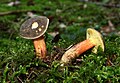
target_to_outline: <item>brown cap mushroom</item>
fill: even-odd
[[[46,54],[46,47],[43,34],[45,33],[48,27],[49,21],[49,19],[47,17],[43,16],[36,16],[34,17],[33,17],[27,20],[21,25],[20,30],[20,36],[26,39],[32,39],[34,44],[34,49],[35,47],[37,57],[44,58],[45,58]]]
[[[61,59],[61,62],[67,64],[65,63],[69,63],[74,59],[84,52],[90,49],[91,48],[93,48],[92,52],[97,53],[98,47],[101,47],[103,52],[104,50],[104,45],[101,34],[97,31],[91,28],[88,28],[87,31],[87,39],[75,45],[64,53]]]

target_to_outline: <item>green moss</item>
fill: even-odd
[[[19,82],[40,83],[44,82],[51,83],[59,83],[57,82],[64,83],[78,83],[76,82],[83,83],[91,83],[95,82],[96,83],[98,82],[102,83],[111,82],[116,83],[120,81],[120,37],[114,34],[108,34],[108,36],[104,36],[105,50],[104,54],[99,49],[98,54],[91,53],[91,49],[88,51],[84,53],[79,57],[77,59],[81,60],[79,61],[73,61],[73,64],[67,66],[61,67],[59,61],[57,60],[53,60],[53,56],[60,55],[59,58],[60,57],[62,53],[61,51],[65,51],[67,47],[68,47],[82,41],[86,39],[86,29],[89,28],[94,28],[100,31],[102,26],[108,25],[108,20],[111,20],[115,27],[117,33],[120,29],[119,28],[119,15],[120,9],[118,8],[107,8],[90,3],[85,3],[81,2],[78,0],[59,0],[61,1],[55,0],[34,0],[34,5],[30,5],[30,6],[27,5],[28,1],[22,0],[20,5],[16,6],[9,7],[6,2],[10,2],[6,0],[7,1],[0,1],[2,3],[0,6],[0,13],[4,13],[4,12],[20,10],[31,11],[38,15],[42,15],[47,16],[50,20],[50,22],[48,30],[46,34],[45,35],[45,39],[47,47],[47,56],[48,58],[44,61],[41,60],[36,58],[32,41],[24,39],[19,36],[19,29],[23,21],[27,19],[28,18],[27,13],[28,12],[23,12],[6,15],[0,17],[0,81],[1,83],[10,82]],[[56,32],[54,31],[59,31],[60,33],[60,37],[57,42],[52,43],[53,37],[49,34],[47,33],[52,32]],[[65,29],[58,26],[62,23],[66,25]],[[59,47],[55,49],[54,51],[54,46]]]

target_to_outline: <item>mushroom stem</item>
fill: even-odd
[[[36,57],[43,58],[47,57],[46,56],[47,51],[46,50],[46,45],[44,39],[44,37],[42,36],[38,38],[33,40],[34,46],[36,53]]]
[[[79,43],[75,46],[76,54],[79,55],[86,51],[95,46],[95,44],[92,44],[94,43],[90,41],[92,40],[88,39],[86,40],[85,40]]]
[[[87,39],[77,44],[65,52],[63,56],[62,57],[61,62],[63,63],[67,63],[71,62],[71,60],[77,57],[81,54],[93,47],[96,45],[90,40],[92,39]]]

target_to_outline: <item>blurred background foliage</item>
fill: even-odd
[[[26,82],[31,83],[45,83],[43,82],[52,83],[56,83],[60,82],[67,83],[88,83],[86,82],[93,83],[118,83],[120,80],[120,0],[1,0],[0,3],[0,83],[14,83],[18,82],[22,83]],[[49,27],[45,35],[45,38],[48,52],[47,55],[49,57],[48,60],[44,61],[35,58],[34,48],[32,41],[24,39],[19,36],[19,29],[22,23],[29,18],[30,15],[40,15],[48,17],[50,21]],[[67,66],[61,67],[59,63],[59,59],[55,59],[54,59],[57,54],[60,58],[66,49],[66,48],[79,42],[85,40],[86,36],[86,28],[93,28],[99,31],[103,36],[106,48],[104,53],[99,52],[98,54],[93,54],[90,50],[86,52],[76,59],[71,65]]]

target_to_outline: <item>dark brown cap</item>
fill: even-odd
[[[38,38],[43,35],[46,31],[48,27],[49,21],[49,19],[47,17],[43,16],[37,16],[33,17],[27,20],[21,25],[20,30],[20,36],[26,39],[34,39]]]

